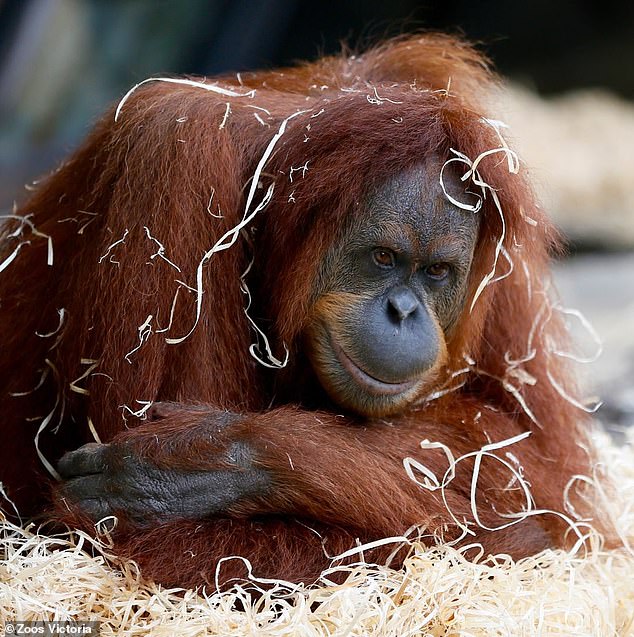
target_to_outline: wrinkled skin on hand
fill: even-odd
[[[270,477],[265,470],[254,466],[252,451],[247,443],[239,441],[225,443],[224,439],[231,438],[231,428],[237,425],[240,417],[225,411],[205,412],[204,425],[210,438],[215,435],[215,439],[204,459],[204,468],[175,469],[144,457],[139,451],[139,443],[123,440],[105,444],[90,443],[64,455],[58,465],[58,470],[65,482],[60,490],[61,497],[74,505],[95,522],[107,516],[119,515],[139,526],[149,526],[172,519],[197,519],[228,512],[236,504],[253,495],[263,495],[270,487]],[[154,404],[150,414],[152,422],[177,411],[171,404]],[[156,425],[147,441],[156,440]],[[167,459],[164,452],[163,461]]]

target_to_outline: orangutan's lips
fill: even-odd
[[[369,393],[381,395],[398,395],[404,393],[416,385],[416,380],[394,383],[383,381],[372,376],[359,367],[349,356],[330,334],[331,345],[337,359],[342,366],[358,385],[366,389]]]

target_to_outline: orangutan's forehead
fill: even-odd
[[[414,251],[420,251],[424,245],[433,241],[444,243],[472,241],[479,223],[479,214],[459,208],[448,199],[440,185],[440,170],[442,165],[438,162],[426,162],[389,179],[376,189],[365,203],[363,228],[358,229],[364,240],[379,245],[404,244],[403,248]],[[465,200],[471,196],[455,174],[443,175],[446,188],[450,188],[453,197],[464,195]]]

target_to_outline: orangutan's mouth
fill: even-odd
[[[402,382],[390,382],[379,379],[371,375],[362,369],[330,335],[331,347],[338,361],[343,368],[352,378],[356,383],[370,393],[380,395],[389,395],[393,396],[402,394],[413,388],[417,383],[416,379]]]

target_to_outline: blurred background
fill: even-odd
[[[592,323],[604,343],[602,356],[585,373],[588,397],[597,393],[605,401],[598,416],[615,430],[634,423],[634,2],[630,0],[534,0],[527,2],[460,0],[352,0],[340,2],[283,0],[0,0],[0,214],[7,213],[28,194],[25,185],[54,168],[83,138],[101,112],[133,84],[151,75],[172,73],[205,75],[281,65],[340,51],[342,42],[360,48],[394,34],[423,29],[448,31],[478,42],[506,79],[505,89],[493,99],[492,114],[511,125],[510,134],[529,168],[541,198],[568,238],[570,255],[556,266],[556,274],[564,303],[579,308]],[[577,318],[570,317],[584,355],[597,350],[594,338]]]

